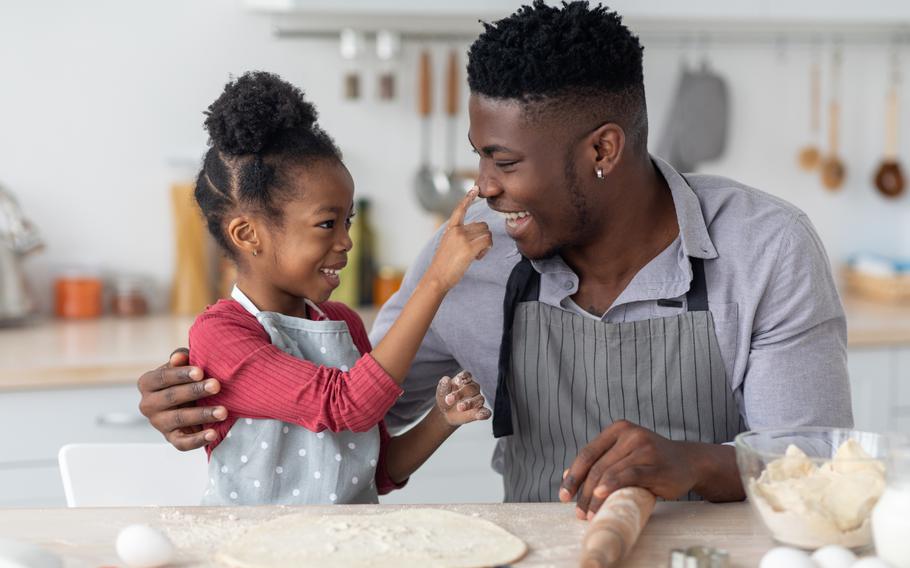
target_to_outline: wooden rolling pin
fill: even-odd
[[[582,543],[582,557],[580,565],[583,568],[608,568],[617,565],[630,551],[655,507],[655,496],[648,490],[636,487],[627,487],[616,491],[609,495],[591,521]]]

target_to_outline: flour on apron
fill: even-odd
[[[313,432],[303,427],[271,419],[240,418],[212,452],[209,464],[210,484],[201,503],[207,505],[378,503],[378,495],[374,480],[379,451],[379,425],[366,432]],[[319,365],[349,370],[361,356],[344,321],[317,321],[261,311],[235,286],[231,296],[257,318],[270,337],[273,345],[293,356]],[[310,304],[310,308],[322,313],[315,304]]]

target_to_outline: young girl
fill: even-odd
[[[298,89],[269,73],[253,71],[228,84],[220,97],[209,107],[205,123],[211,139],[194,195],[217,242],[237,264],[238,274],[231,300],[221,300],[198,317],[190,331],[190,362],[221,381],[222,391],[199,404],[226,406],[230,418],[213,426],[219,437],[207,447],[211,480],[203,504],[254,504],[377,503],[377,495],[399,487],[460,424],[490,417],[476,383],[465,373],[440,380],[434,408],[414,429],[390,439],[382,419],[402,392],[400,384],[446,292],[458,282],[474,258],[480,258],[493,244],[486,224],[463,225],[464,212],[477,192],[473,190],[453,214],[432,264],[387,336],[372,351],[361,320],[349,307],[328,301],[352,244],[348,232],[353,212],[353,182],[332,139],[316,124],[317,112]]]

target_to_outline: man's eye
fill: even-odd
[[[519,162],[516,161],[496,161],[496,166],[500,168],[505,168],[513,166]]]

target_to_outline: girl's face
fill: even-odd
[[[256,278],[270,282],[270,294],[277,305],[295,306],[302,297],[318,303],[326,301],[340,282],[338,272],[347,264],[347,253],[352,247],[349,231],[353,208],[353,181],[347,169],[340,161],[328,159],[290,172],[297,187],[296,196],[282,206],[283,222],[280,226],[270,225],[266,219],[259,219],[257,230],[261,237],[262,249],[253,259],[248,257]]]

